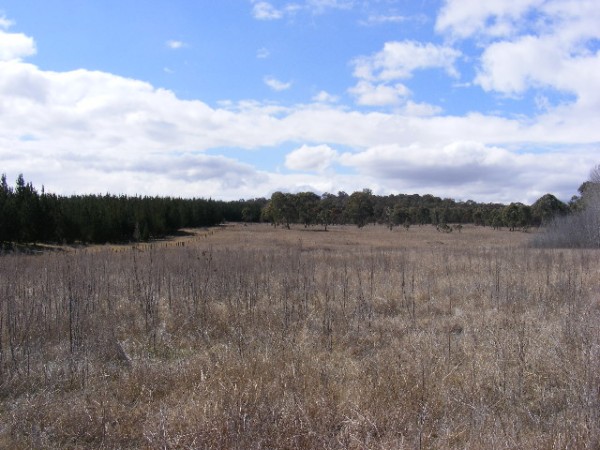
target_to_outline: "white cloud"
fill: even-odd
[[[397,24],[405,22],[409,20],[409,18],[405,16],[401,15],[397,15],[391,14],[392,15],[376,14],[370,14],[368,18],[359,22],[361,25],[370,26],[386,24]]]
[[[289,169],[297,171],[311,171],[322,172],[334,163],[338,156],[337,152],[327,145],[322,145],[312,146],[304,145],[286,155],[285,162],[285,166]]]
[[[410,101],[407,101],[403,108],[402,112],[408,116],[433,116],[442,112],[441,108],[437,106],[425,103],[418,103]]]
[[[600,79],[594,75],[600,69],[600,53],[597,48],[597,43],[600,38],[600,9],[585,1],[573,3],[562,0],[547,1],[540,10],[536,12],[545,18],[543,30],[525,30],[524,34],[491,43],[484,48],[475,82],[487,91],[495,91],[509,95],[519,95],[531,89],[546,88],[576,96],[575,108],[600,107]]]
[[[319,92],[311,99],[315,102],[320,103],[335,103],[339,101],[338,97],[327,92],[323,90]]]
[[[496,37],[509,36],[514,33],[524,23],[525,13],[531,9],[542,5],[546,0],[488,0],[484,1],[476,0],[446,0],[437,18],[436,25],[436,31],[446,33],[458,38],[465,38],[477,34],[483,34]]]
[[[459,116],[439,116],[436,107],[407,101],[398,105],[398,112],[361,112],[342,106],[326,104],[327,94],[318,95],[317,103],[289,106],[248,101],[214,108],[200,101],[181,100],[172,92],[141,81],[98,71],[79,70],[64,72],[47,71],[13,57],[0,63],[0,161],[10,180],[22,173],[37,186],[44,184],[48,191],[63,193],[109,192],[133,194],[198,196],[231,199],[265,195],[282,186],[302,190],[311,185],[317,191],[354,190],[369,186],[379,193],[416,192],[489,201],[533,200],[548,191],[568,199],[586,176],[591,166],[597,164],[600,127],[595,79],[598,70],[596,54],[582,52],[568,60],[547,82],[578,87],[578,102],[548,109],[542,116],[519,118],[505,118],[482,114]],[[261,159],[284,159],[280,147],[294,141],[298,148],[286,157],[287,168],[315,173],[279,174],[261,166]],[[253,149],[247,162],[206,153],[224,148]],[[339,163],[347,164],[350,173],[340,174],[335,169]],[[499,78],[490,80],[491,86],[501,86]],[[341,156],[334,148],[346,151]],[[519,85],[515,80],[505,86]]]
[[[481,143],[469,141],[457,141],[439,148],[435,147],[424,146],[417,143],[404,147],[392,144],[373,147],[361,152],[353,154],[344,154],[341,159],[345,164],[353,166],[359,170],[375,175],[393,178],[431,179],[431,181],[445,185],[450,184],[458,184],[475,179],[485,179],[492,175],[501,178],[513,156],[510,152],[498,147],[487,147]],[[481,170],[485,168],[492,168],[489,170]]]
[[[275,7],[271,2],[263,1],[251,0],[253,4],[252,14],[255,19],[262,20],[278,20],[287,17],[293,16],[299,12],[303,12],[315,15],[323,14],[329,10],[347,10],[352,9],[355,5],[355,1],[351,0],[306,0],[302,2],[288,2],[279,7]]]
[[[261,48],[257,51],[256,56],[259,59],[265,59],[269,57],[270,55],[270,51],[266,48],[262,47],[264,48]]]
[[[36,54],[36,47],[33,39],[21,33],[11,33],[0,30],[0,61],[17,60]],[[11,23],[3,19],[4,23],[3,26],[7,26]]]
[[[544,177],[556,177],[555,182],[561,186],[576,185],[581,174],[589,164],[588,156],[565,153],[515,153],[499,146],[488,146],[476,141],[454,141],[442,147],[423,146],[417,143],[404,147],[393,144],[375,147],[354,154],[346,153],[340,156],[341,163],[354,168],[368,177],[381,178],[398,183],[401,191],[411,193],[411,188],[417,191],[431,193],[445,197],[465,199],[465,194],[478,201],[492,196],[498,201],[507,202],[520,201],[531,203],[549,190]],[[573,166],[575,170],[562,172],[560,167]]]
[[[5,15],[1,14],[0,15],[0,28],[7,29],[14,25],[14,22],[6,17]]]
[[[354,74],[358,79],[388,81],[407,78],[411,77],[413,72],[417,70],[436,68],[440,68],[446,71],[450,76],[457,77],[458,73],[454,65],[456,60],[461,56],[459,51],[447,46],[439,46],[429,43],[425,44],[413,41],[385,42],[383,49],[373,55],[354,59]]]
[[[307,185],[318,191],[353,190],[371,186],[380,193],[399,192],[438,193],[442,195],[492,200],[514,200],[519,194],[535,201],[538,191],[562,193],[568,185],[574,190],[586,175],[597,154],[593,149],[575,156],[571,150],[548,155],[514,156],[508,149],[511,144],[525,141],[573,143],[573,136],[582,141],[598,143],[600,126],[593,116],[554,127],[551,116],[545,117],[547,123],[524,125],[514,120],[478,115],[463,117],[404,117],[396,114],[360,113],[319,104],[284,108],[252,102],[225,109],[214,109],[201,102],[180,100],[171,92],[154,88],[149,84],[104,73],[81,70],[61,73],[41,71],[33,65],[12,61],[0,66],[0,111],[12,111],[0,123],[0,158],[11,179],[22,172],[32,181],[58,193],[88,192],[143,193],[158,195],[210,196],[218,198],[234,198],[265,195],[282,186],[304,191]],[[274,152],[282,143],[295,141],[305,143],[286,157],[286,166],[292,170],[315,171],[315,175],[276,175],[229,158],[193,153],[223,147],[264,149],[255,151]],[[343,160],[357,174],[343,175],[332,172],[332,164],[340,160],[332,145],[356,149],[356,153],[346,153]],[[459,142],[461,136],[470,136],[477,143],[453,148],[449,143]],[[413,152],[407,156],[397,157],[397,148]],[[501,141],[508,142],[503,148],[490,144]],[[314,145],[315,141],[332,143],[328,145]],[[447,180],[447,189],[438,181]]]
[[[513,42],[505,41],[492,44],[486,48],[481,58],[481,68],[475,80],[485,90],[493,90],[508,94],[519,94],[537,85],[551,86],[561,89],[568,87],[560,80],[563,70],[562,66],[566,58],[565,51],[558,42],[553,42],[547,39],[542,39],[532,36],[526,36]]]
[[[268,2],[264,1],[260,1],[253,4],[253,17],[259,20],[274,20],[281,19],[284,15],[284,11],[276,9],[273,5]]]
[[[380,106],[397,105],[407,97],[410,93],[407,87],[400,83],[391,86],[384,84],[373,84],[368,81],[362,80],[353,87],[349,89],[349,92],[357,98],[357,103],[361,105],[372,106]]]
[[[450,37],[464,39],[473,38],[482,50],[476,66],[477,71],[474,83],[487,92],[497,92],[508,96],[520,98],[531,92],[534,99],[543,99],[543,105],[537,100],[538,109],[542,115],[534,119],[538,123],[530,129],[536,129],[541,136],[541,125],[549,127],[546,132],[553,133],[556,126],[570,128],[573,139],[577,139],[577,121],[590,122],[590,115],[596,115],[600,104],[600,78],[594,75],[600,70],[600,52],[597,45],[600,40],[600,10],[596,1],[588,0],[517,0],[509,2],[498,0],[482,2],[471,0],[446,0],[437,19],[436,30]]]
[[[25,172],[26,180],[33,180],[35,185],[44,184],[47,191],[69,194],[78,193],[106,193],[107,191],[132,195],[141,194],[164,196],[168,194],[186,197],[213,197],[235,199],[240,197],[239,192],[252,190],[256,193],[267,190],[264,186],[265,176],[250,166],[230,158],[207,155],[153,155],[135,160],[103,160],[86,157],[85,159],[72,154],[70,159],[63,156],[58,161],[39,157],[32,158],[31,165]],[[35,169],[35,164],[46,164],[43,170]]]
[[[457,77],[458,73],[455,68],[455,61],[461,55],[459,51],[449,47],[439,46],[429,43],[425,44],[413,41],[386,42],[382,50],[372,55],[357,58],[353,61],[354,69],[354,76],[360,80],[348,92],[354,96],[358,105],[373,106],[391,106],[404,104],[412,92],[402,83],[391,83],[396,80],[410,78],[414,71],[433,68],[441,68],[453,77]],[[432,106],[427,113],[423,108],[419,111],[415,108],[416,104],[412,103],[403,111],[407,113],[415,113],[419,115],[430,115],[434,110]]]
[[[324,12],[329,9],[338,9],[347,10],[353,8],[355,1],[351,0],[307,0],[306,6],[312,13],[316,14],[320,14]]]
[[[600,9],[595,0],[489,0],[484,2],[476,0],[446,0],[437,18],[436,31],[457,38],[477,37],[509,40],[519,36],[528,35],[546,36],[560,33],[562,41],[570,44],[598,36],[599,31]]]
[[[186,45],[183,41],[175,40],[168,40],[166,43],[167,47],[171,48],[172,49],[179,49],[185,47]]]
[[[273,90],[278,92],[282,91],[287,90],[292,86],[292,82],[283,82],[271,76],[266,76],[263,80],[266,85]]]

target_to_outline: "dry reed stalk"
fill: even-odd
[[[412,227],[409,233],[368,226],[361,230],[333,227],[326,233],[241,225],[174,247],[47,254],[39,256],[7,255],[0,258],[0,448],[468,448],[597,447],[599,443],[600,308],[596,284],[600,259],[595,251],[537,250],[520,246],[519,235],[464,226],[462,232],[441,235],[429,227]]]

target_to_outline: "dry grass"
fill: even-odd
[[[597,448],[600,444],[600,326],[599,253],[591,251],[536,250],[525,247],[526,234],[467,227],[461,233],[441,234],[431,227],[404,229],[333,227],[327,232],[298,228],[290,231],[263,225],[237,225],[199,232],[175,242],[139,246],[0,258],[1,331],[0,390],[0,448],[412,448]]]

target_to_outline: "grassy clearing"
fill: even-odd
[[[232,225],[181,237],[177,241],[130,247],[115,247],[0,258],[0,448],[590,448],[600,446],[600,324],[599,253],[594,251],[538,250],[525,247],[528,234],[467,227],[460,233],[438,233],[431,227],[404,229],[333,227],[327,232],[301,228],[286,230],[263,225]]]

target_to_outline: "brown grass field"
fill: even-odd
[[[150,244],[78,248],[32,255],[0,255],[0,448],[306,449],[572,449],[600,448],[600,253],[587,250],[538,250],[526,245],[532,234],[467,226],[461,232],[441,233],[429,226],[389,230],[381,226],[286,229],[262,225],[232,224]]]

